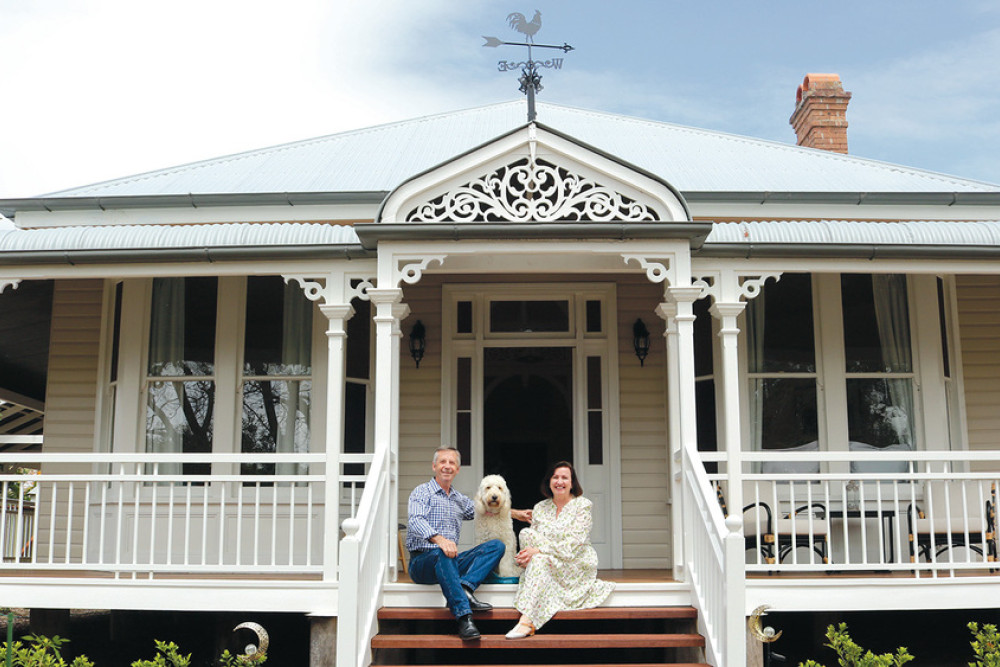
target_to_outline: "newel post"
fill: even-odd
[[[745,559],[742,515],[733,513],[726,518],[727,533],[724,542],[725,576],[725,616],[723,645],[726,665],[741,667],[746,664],[746,634],[744,629],[746,588],[744,567]]]

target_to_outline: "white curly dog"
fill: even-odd
[[[519,577],[523,571],[515,562],[514,557],[517,552],[517,543],[513,528],[511,512],[511,496],[505,479],[499,475],[487,475],[482,480],[474,497],[475,513],[474,527],[476,545],[491,539],[500,539],[506,547],[505,553],[498,565],[497,571],[500,577]]]

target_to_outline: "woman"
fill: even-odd
[[[517,564],[526,569],[514,599],[514,606],[522,614],[518,624],[505,636],[509,639],[519,639],[531,636],[559,610],[590,608],[603,603],[614,588],[614,583],[597,580],[597,555],[590,543],[590,532],[592,525],[592,502],[584,498],[573,465],[562,460],[551,466],[541,485],[541,492],[548,498],[535,505],[532,514],[532,525],[520,532],[522,549],[515,557]]]

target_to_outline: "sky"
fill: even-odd
[[[522,47],[483,48],[483,36],[523,41],[505,20],[510,12],[543,13],[536,43],[573,44],[560,70],[543,70],[541,101],[628,115],[793,144],[795,137],[788,120],[794,108],[796,90],[806,73],[837,73],[853,96],[848,110],[850,154],[1000,184],[1000,3],[995,0],[842,0],[836,3],[809,0],[533,0],[343,0],[171,0],[0,0],[0,198],[27,197],[181,164],[377,124],[519,99],[517,73],[497,71],[498,60],[524,58]]]

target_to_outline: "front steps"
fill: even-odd
[[[503,636],[517,621],[519,613],[510,607],[474,614],[476,625],[483,634],[481,640],[464,642],[457,636],[456,623],[448,610],[440,607],[417,608],[384,608],[379,611],[379,634],[372,639],[373,665],[447,665],[454,667],[465,665],[600,665],[604,667],[636,666],[707,667],[703,661],[704,638],[696,632],[697,611],[691,607],[608,607],[560,612],[535,636],[520,640],[508,640]]]

